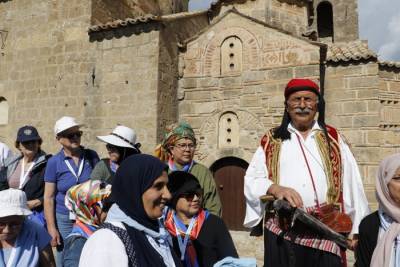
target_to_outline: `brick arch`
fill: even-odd
[[[202,73],[206,76],[220,76],[220,69],[221,55],[220,51],[222,43],[229,37],[235,37],[239,38],[242,42],[243,46],[243,70],[256,69],[259,65],[259,59],[258,55],[260,48],[260,46],[255,35],[243,28],[239,27],[231,27],[220,32],[215,35],[210,41],[207,45],[205,51],[203,55]]]

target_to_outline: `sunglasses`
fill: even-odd
[[[118,147],[114,145],[108,144],[106,144],[106,149],[109,151],[113,151],[118,150]]]
[[[81,138],[81,137],[83,133],[82,131],[80,131],[76,132],[67,134],[62,134],[58,136],[62,138],[72,139],[77,138]]]
[[[6,227],[7,225],[10,229],[15,230],[21,227],[24,221],[25,220],[17,220],[19,221],[7,222],[0,222],[0,231],[4,230]]]
[[[197,196],[199,200],[200,199],[201,199],[203,194],[203,190],[201,189],[198,190],[189,192],[182,193],[179,197],[180,198],[184,198],[189,202],[193,201],[194,197]]]
[[[26,141],[20,143],[25,146],[34,144],[38,142],[37,140],[32,140],[30,141]]]

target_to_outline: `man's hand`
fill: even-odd
[[[354,234],[352,239],[348,239],[348,243],[349,247],[350,250],[355,251],[358,245],[358,234]]]
[[[272,194],[275,198],[280,199],[284,199],[288,201],[292,207],[299,207],[299,208],[303,207],[303,204],[302,199],[299,193],[295,190],[291,188],[287,187],[280,186],[278,185],[274,184],[269,187],[267,194]]]

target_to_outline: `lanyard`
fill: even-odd
[[[319,204],[317,192],[314,180],[306,155],[299,136],[300,135],[296,134],[297,139],[299,144],[308,170],[312,184],[315,196],[315,200],[317,208],[317,209],[321,214],[320,209],[320,204]]]
[[[181,254],[181,261],[183,261],[185,256],[185,252],[186,250],[187,244],[190,238],[190,234],[193,228],[197,218],[197,216],[196,216],[192,218],[188,227],[185,234],[184,240],[182,240],[182,238],[176,225],[176,222],[177,220],[174,213],[174,219],[175,223],[174,224],[179,247]]]
[[[22,159],[21,158],[22,162],[20,177],[20,180],[19,189],[22,189],[28,181],[27,177],[35,164],[35,161],[31,163],[30,167],[28,168],[26,172],[25,171],[25,162],[23,158]]]
[[[67,166],[70,172],[75,176],[77,184],[79,179],[79,178],[81,175],[83,170],[84,160],[85,159],[81,159],[80,162],[78,172],[78,173],[77,175],[75,171],[72,167],[68,160],[69,159],[65,159],[65,163]]]

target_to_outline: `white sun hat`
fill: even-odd
[[[101,141],[115,146],[122,147],[137,149],[135,146],[136,142],[136,134],[134,130],[128,127],[122,125],[118,125],[113,131],[110,135],[102,136],[97,136],[97,138]]]
[[[67,116],[65,116],[56,121],[54,128],[54,131],[56,135],[57,135],[62,132],[73,127],[79,126],[77,127],[80,127],[84,125],[80,124],[77,123],[75,118]]]
[[[8,189],[6,190],[0,191],[0,218],[3,217],[18,215],[23,216],[31,215],[32,214],[31,210],[28,209],[27,202],[27,198],[25,192],[22,191],[17,189]]]

